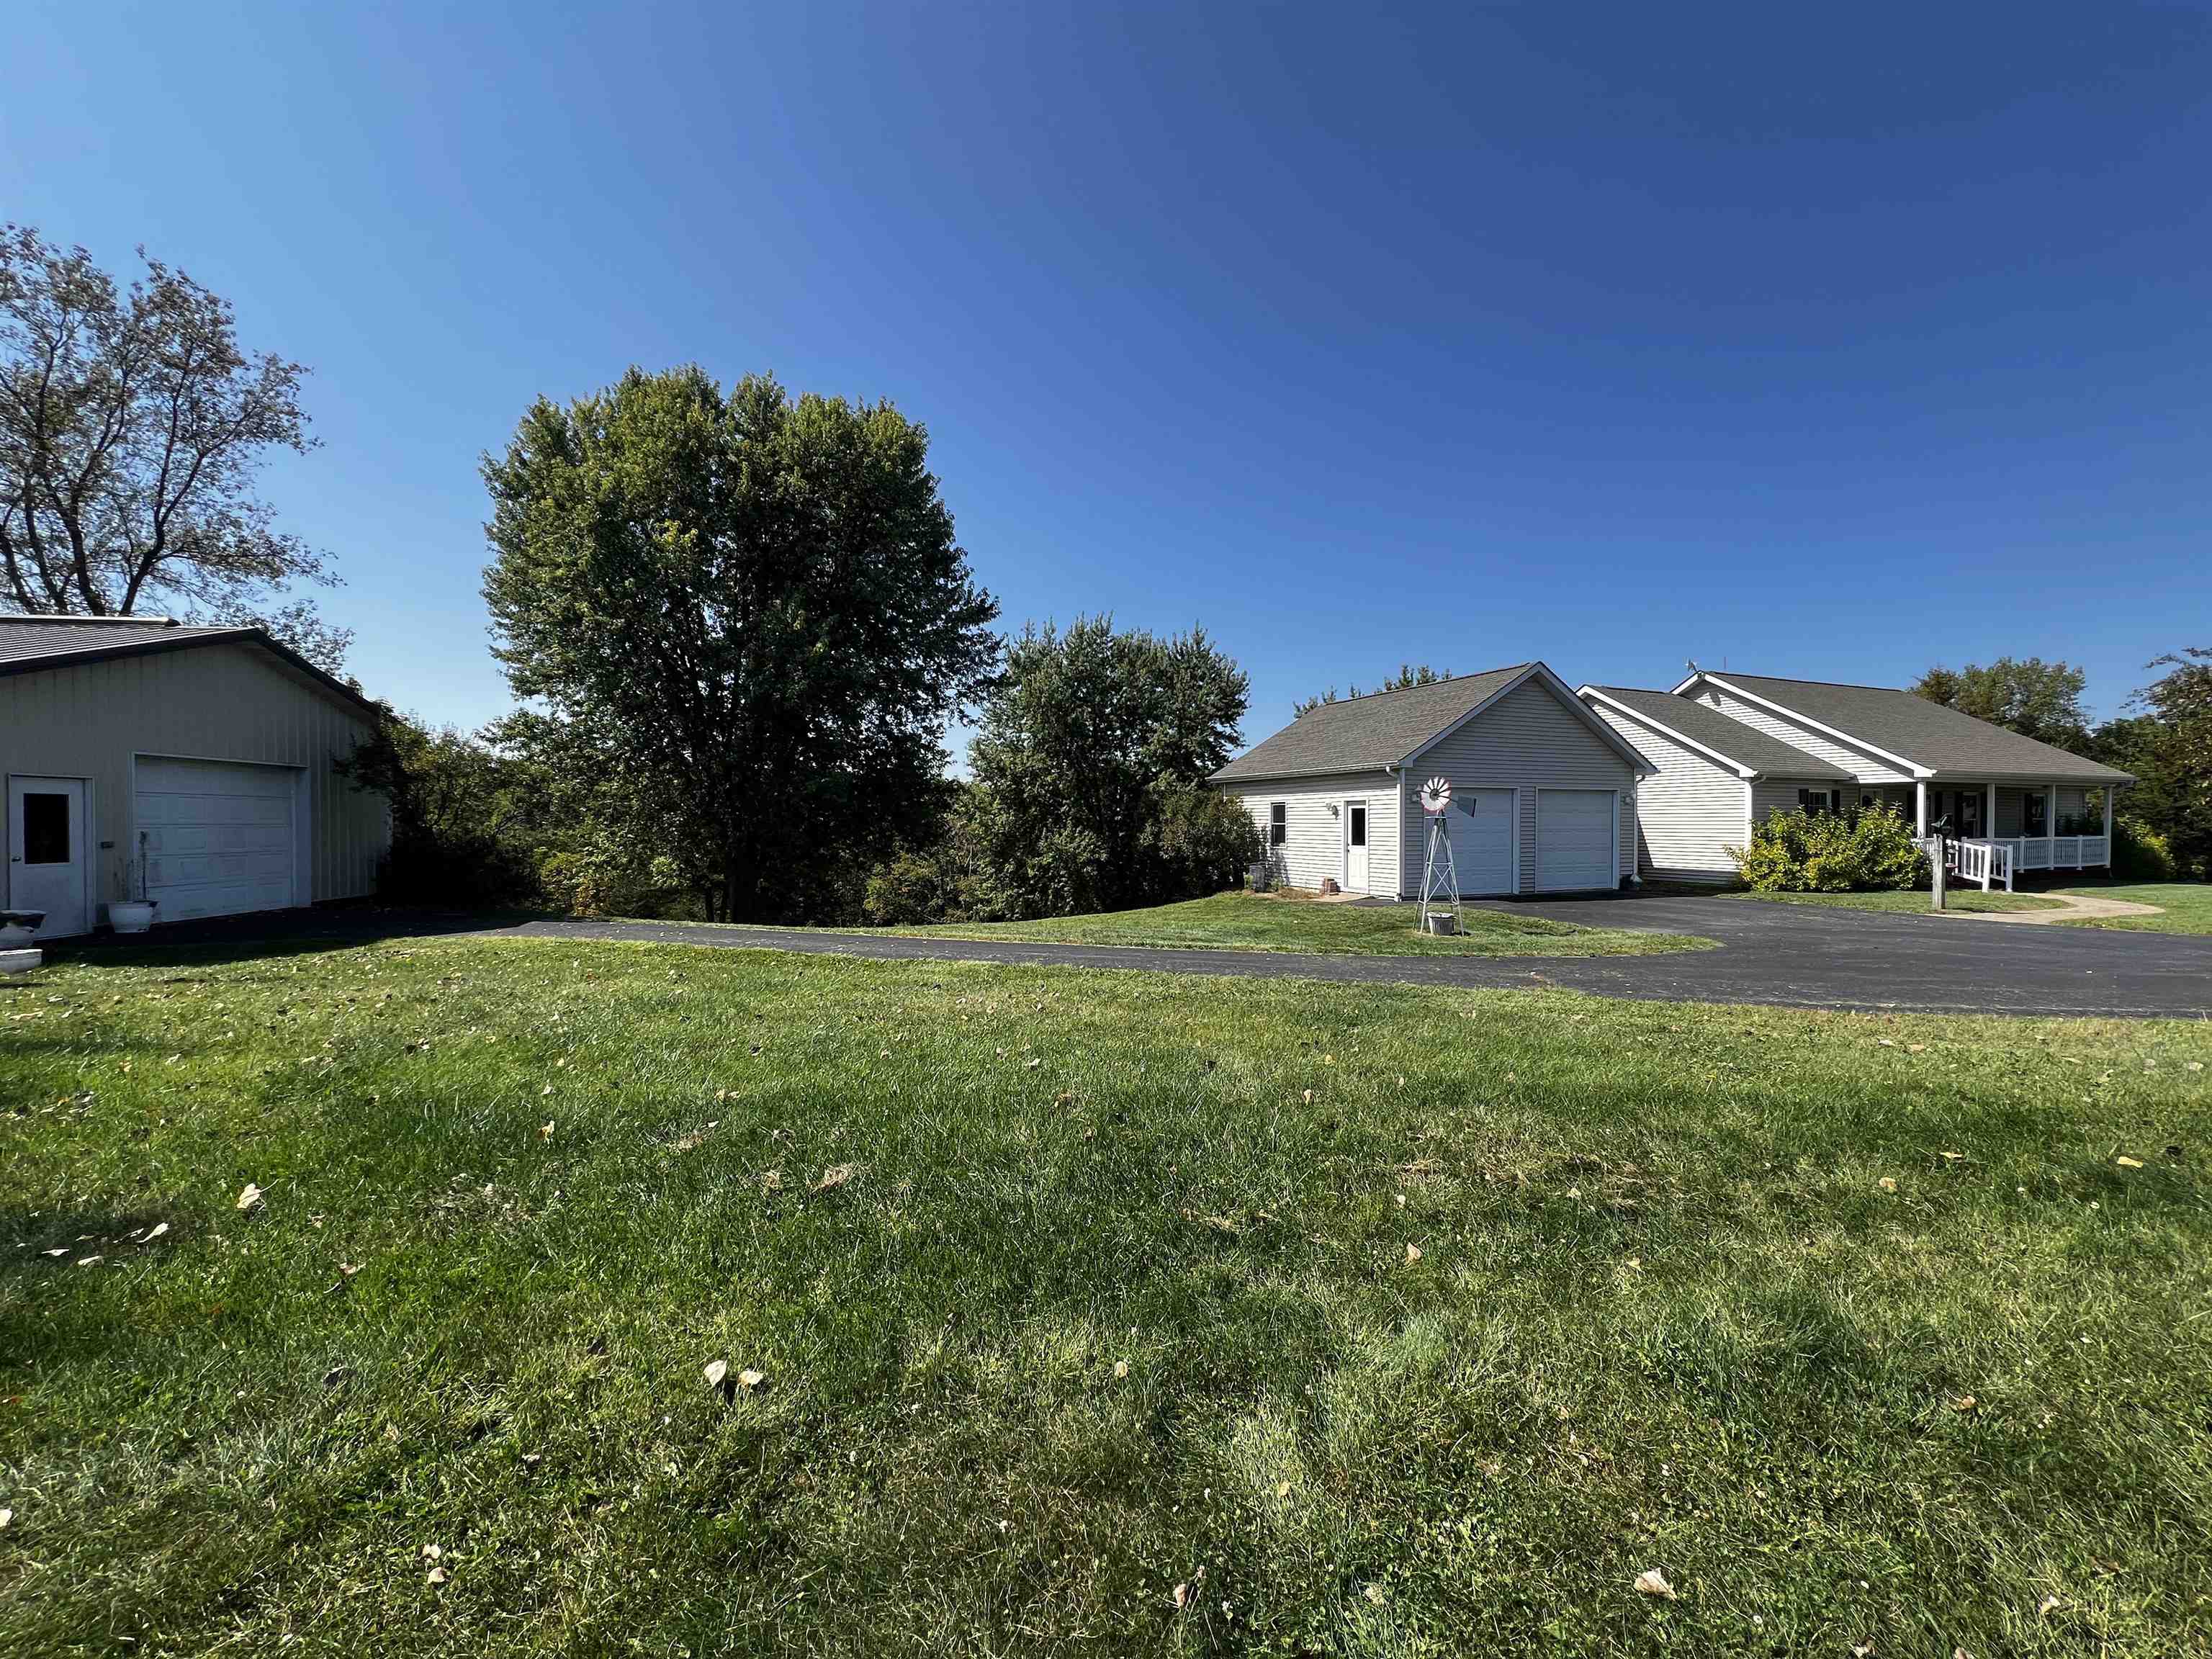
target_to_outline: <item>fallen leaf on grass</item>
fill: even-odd
[[[1978,1402],[1975,1395],[1966,1395],[1955,1399],[1953,1402],[1954,1410],[1962,1414],[1972,1414],[1978,1410]]]
[[[441,1565],[431,1568],[426,1577],[426,1583],[434,1586],[441,1585],[447,1582],[449,1575]]]
[[[1129,1374],[1129,1363],[1125,1359],[1116,1360],[1113,1369],[1115,1376],[1118,1379],[1126,1379]]]
[[[1381,1606],[1386,1598],[1386,1593],[1381,1584],[1370,1583],[1364,1589],[1364,1595],[1371,1605]]]
[[[241,1191],[235,1202],[234,1207],[240,1212],[251,1211],[263,1204],[264,1190],[255,1184],[248,1183]]]
[[[1885,1176],[1880,1179],[1879,1187],[1886,1192],[1895,1193],[1899,1188],[1895,1177]]]
[[[2062,1606],[2061,1599],[2054,1595],[2046,1595],[2040,1601],[2038,1611],[2039,1619],[2046,1618],[2051,1613]]]
[[[170,1224],[165,1221],[156,1224],[149,1231],[141,1243],[149,1244],[170,1231]]]
[[[1175,1585],[1171,1593],[1173,1605],[1179,1609],[1186,1608],[1189,1601],[1189,1585],[1186,1583],[1179,1583]]]
[[[738,1381],[740,1386],[749,1391],[759,1388],[766,1380],[763,1373],[757,1370],[746,1369],[739,1372]]]
[[[1653,1567],[1642,1572],[1635,1579],[1633,1588],[1637,1593],[1648,1596],[1672,1601],[1678,1599],[1676,1592],[1661,1570]]]
[[[12,1523],[13,1511],[11,1508],[0,1508],[0,1529],[4,1529]]]
[[[2128,1156],[2123,1155],[2116,1158],[2115,1162],[2118,1167],[2125,1169],[2140,1169],[2144,1167],[2141,1161]]]
[[[1925,1051],[1927,1045],[1923,1043],[1907,1044],[1907,1052],[1912,1054],[1918,1054]]]
[[[553,1137],[556,1128],[555,1120],[548,1120],[539,1127],[538,1133],[540,1139],[550,1141]]]
[[[838,1164],[825,1168],[819,1179],[813,1186],[811,1190],[817,1194],[842,1187],[848,1182],[855,1173],[855,1166],[849,1164]]]
[[[1405,1255],[1406,1264],[1409,1266],[1418,1263],[1422,1258],[1422,1252],[1417,1245],[1409,1242],[1405,1246]]]
[[[723,1389],[729,1368],[726,1360],[719,1358],[708,1364],[704,1368],[704,1377],[711,1389]]]

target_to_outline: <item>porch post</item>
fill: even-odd
[[[2056,858],[2057,829],[2057,787],[2054,781],[2045,785],[2046,802],[2046,834],[2049,853],[2047,867],[2055,872],[2058,867]]]
[[[2112,836],[2115,787],[2108,783],[2102,791],[2103,806],[2103,830],[2106,855],[2105,862],[2106,867],[2109,870],[2114,866],[2114,854]]]
[[[1982,836],[1986,839],[1995,839],[1995,793],[1996,786],[1991,782],[1984,785],[1984,801],[1982,828]]]
[[[1924,779],[1915,782],[1916,836],[1924,839],[1928,834],[1928,800],[1927,786]]]

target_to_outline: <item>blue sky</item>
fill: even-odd
[[[246,342],[307,362],[319,450],[267,476],[284,523],[332,552],[349,580],[328,609],[360,632],[352,665],[372,691],[437,720],[475,725],[507,705],[477,596],[485,502],[476,469],[536,395],[579,396],[637,365],[774,371],[791,387],[890,399],[922,422],[963,543],[1008,624],[1102,611],[1158,630],[1202,623],[1251,672],[1255,740],[1304,692],[1422,659],[1462,672],[1540,655],[1570,679],[1672,684],[1686,657],[1747,671],[1903,684],[1926,665],[2037,653],[2082,664],[2098,712],[2115,711],[2157,652],[2211,641],[2212,24],[2198,8],[1452,8],[1382,21],[1354,9],[733,8],[86,6],[15,8],[7,96],[0,100],[0,210],[125,269],[137,242],[235,300]]]

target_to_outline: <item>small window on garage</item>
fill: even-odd
[[[1286,841],[1286,804],[1282,802],[1270,803],[1269,811],[1268,842],[1271,847],[1283,846]]]
[[[65,865],[70,862],[70,798],[66,793],[26,791],[22,796],[23,862],[27,865]]]

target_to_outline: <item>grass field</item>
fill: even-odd
[[[1610,1003],[1553,992],[1447,992],[568,944],[450,941],[255,957],[118,952],[0,988],[0,1652],[404,1654],[1670,1653],[2166,1656],[2212,1646],[2212,1031],[2200,1023],[2014,1023]],[[1635,1593],[1656,1569],[1679,1599]]]
[[[2122,930],[2212,934],[2212,884],[2199,883],[2161,883],[2136,884],[2100,884],[2058,890],[2084,896],[2111,898],[2159,906],[2164,914],[2154,916],[2091,918],[2063,924]]]
[[[1930,896],[1925,890],[1895,891],[1826,893],[1746,891],[1725,895],[1730,898],[1884,912],[1929,915]],[[2063,905],[2039,896],[1997,891],[1984,892],[1978,887],[1952,887],[1946,893],[1946,909],[1963,914],[2064,908]]]
[[[1711,941],[1678,934],[1582,927],[1539,917],[1468,907],[1463,910],[1464,933],[1441,938],[1418,931],[1418,904],[1376,908],[1228,892],[1192,901],[1128,911],[1006,923],[929,925],[890,930],[920,936],[1046,941],[1106,945],[1200,947],[1342,954],[1578,957],[1649,953],[1711,947]]]

